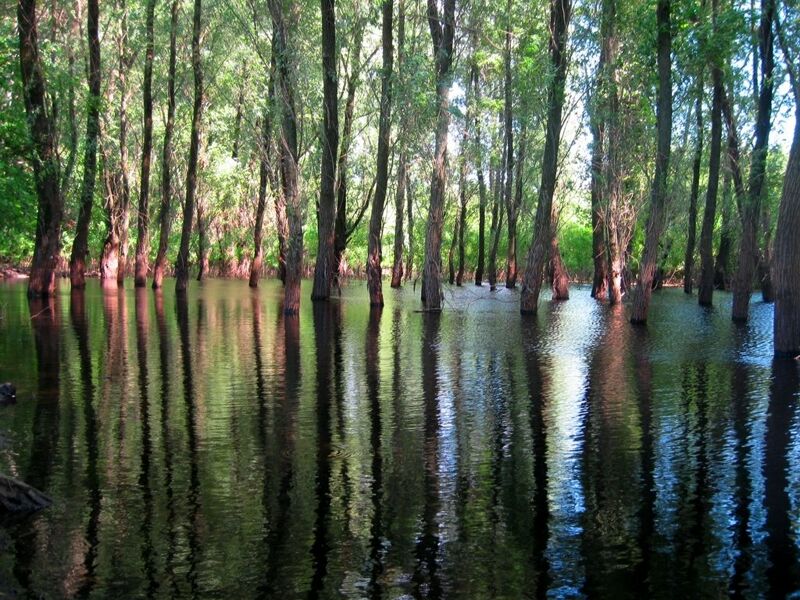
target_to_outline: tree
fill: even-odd
[[[146,8],[146,37],[145,60],[143,90],[143,104],[144,116],[143,141],[141,162],[139,200],[137,215],[137,238],[135,256],[135,267],[134,278],[136,287],[145,287],[147,282],[149,243],[148,235],[149,229],[149,195],[153,121],[152,77],[154,53],[154,20],[155,0],[148,0]]]
[[[202,0],[194,0],[192,39],[192,66],[194,77],[194,91],[193,112],[188,163],[187,167],[186,190],[180,246],[175,269],[176,275],[176,291],[182,292],[188,288],[189,268],[189,245],[195,211],[195,199],[197,188],[197,171],[200,147],[200,131],[203,114],[203,73],[200,43],[202,30]]]
[[[511,58],[511,41],[512,37],[511,26],[512,17],[511,13],[512,5],[512,0],[507,1],[504,59],[504,102],[505,152],[506,159],[505,165],[504,195],[507,214],[508,239],[506,277],[506,287],[513,290],[516,286],[517,272],[516,249],[516,236],[517,214],[518,208],[515,201],[513,190],[514,154],[513,133],[512,63]]]
[[[295,3],[284,0],[270,0],[269,6],[273,24],[273,34],[276,40],[275,47],[277,70],[277,87],[282,119],[281,135],[279,145],[283,198],[285,202],[288,227],[288,233],[286,253],[286,269],[283,312],[287,315],[299,314],[303,252],[302,248],[303,228],[302,201],[299,188],[298,150],[297,133],[297,119],[294,96],[295,92],[294,79],[297,73],[298,61],[297,51],[290,36],[296,26],[299,8]]]
[[[97,152],[100,132],[101,84],[100,45],[98,32],[99,14],[99,4],[97,0],[89,0],[87,7],[87,31],[89,50],[88,80],[89,92],[87,103],[87,118],[83,182],[81,196],[80,210],[70,262],[70,277],[72,288],[81,289],[85,287],[85,263],[88,252],[88,230],[93,204],[96,178]]]
[[[800,75],[798,75],[796,57],[793,53],[781,24],[780,19],[776,18],[776,27],[794,97],[795,125],[791,148],[784,179],[775,238],[773,265],[773,280],[775,287],[774,340],[775,353],[779,355],[796,356],[800,353],[800,237],[798,233],[800,229]],[[794,13],[787,9],[789,15]]]
[[[571,0],[550,0],[550,30],[549,53],[552,76],[548,90],[548,111],[542,167],[542,175],[534,227],[534,238],[529,249],[520,302],[521,314],[536,314],[544,267],[550,251],[552,232],[552,210],[557,174],[559,148],[568,61],[567,48],[568,29],[571,12]]]
[[[338,107],[338,93],[336,34],[335,0],[321,0],[322,30],[322,58],[324,98],[323,103],[323,128],[321,144],[321,160],[320,191],[318,213],[318,249],[311,300],[328,300],[335,267],[334,260],[335,226],[337,204],[335,190],[337,153],[339,140]]]
[[[755,128],[755,141],[751,157],[751,163],[748,184],[748,197],[741,210],[742,230],[739,253],[739,265],[734,282],[732,317],[733,321],[742,322],[747,320],[753,278],[758,259],[757,229],[761,213],[761,204],[771,126],[772,103],[774,90],[773,71],[774,67],[773,34],[772,30],[775,11],[775,0],[762,0],[761,17],[759,32],[759,46],[761,74],[761,80]]]
[[[60,250],[60,242],[63,211],[63,198],[60,187],[60,165],[57,150],[56,129],[53,115],[48,109],[46,102],[46,88],[38,41],[36,0],[19,0],[17,11],[20,59],[25,109],[33,147],[31,154],[38,203],[35,246],[27,294],[31,297],[47,297],[55,295],[56,271]]]
[[[667,187],[672,135],[672,109],[671,52],[672,41],[670,12],[671,8],[671,0],[657,0],[657,61],[658,83],[657,114],[657,146],[655,171],[650,202],[650,211],[645,232],[645,245],[630,319],[633,324],[642,324],[646,322],[656,268],[659,242],[665,226],[668,197]]]
[[[176,66],[176,46],[179,0],[173,0],[171,5],[170,18],[170,44],[167,89],[167,117],[165,125],[161,167],[161,204],[158,217],[160,233],[156,259],[154,263],[152,289],[162,288],[171,221],[172,184],[171,180],[172,158],[172,141],[174,129],[176,103],[175,98]]]
[[[378,139],[376,186],[369,225],[367,263],[367,282],[371,306],[383,306],[381,253],[381,233],[385,201],[388,184],[388,166],[390,141],[391,91],[393,63],[392,23],[393,17],[393,0],[384,0],[382,10],[382,48],[383,70],[381,76],[381,98]]]
[[[708,306],[712,304],[714,284],[713,232],[716,215],[716,202],[718,190],[721,158],[721,149],[722,127],[721,117],[722,109],[722,97],[724,89],[723,74],[719,56],[713,55],[711,59],[711,72],[713,89],[711,117],[711,136],[709,162],[709,174],[705,208],[702,226],[700,242],[701,274],[698,293],[698,303],[703,306]],[[712,24],[716,38],[719,13],[718,0],[712,0]]]
[[[406,181],[408,174],[408,159],[404,145],[405,117],[405,111],[398,105],[399,121],[397,144],[400,148],[399,153],[395,199],[395,228],[391,288],[400,288],[403,276],[404,222],[406,186]],[[398,76],[402,78],[405,74],[405,0],[398,0],[397,69]]]
[[[441,249],[444,209],[445,191],[447,180],[446,165],[448,132],[450,119],[449,104],[449,95],[455,26],[455,0],[444,0],[443,13],[440,18],[437,0],[427,0],[427,15],[433,46],[435,68],[437,104],[438,108],[433,168],[426,235],[424,262],[422,278],[422,300],[425,311],[440,312],[442,299],[441,284]]]

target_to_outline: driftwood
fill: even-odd
[[[23,482],[0,474],[0,516],[15,514],[19,514],[32,513],[48,507],[52,504],[52,500],[47,496],[38,490]]]

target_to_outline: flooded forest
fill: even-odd
[[[0,21],[0,598],[557,598],[792,597],[800,592],[800,4],[793,0],[99,0],[8,0]]]

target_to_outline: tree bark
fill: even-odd
[[[800,355],[800,236],[798,232],[800,228],[800,77],[797,70],[796,63],[786,42],[780,21],[776,17],[776,29],[792,87],[795,105],[795,126],[792,145],[786,169],[775,235],[772,278],[775,292],[774,327],[774,354],[793,357]]]
[[[505,288],[512,289],[516,288],[517,271],[516,248],[516,235],[517,213],[513,191],[514,152],[513,145],[513,108],[511,58],[511,42],[512,0],[507,1],[505,46],[504,53],[504,118],[506,153],[504,192],[507,215],[508,238]]]
[[[772,29],[775,11],[775,0],[762,0],[761,20],[759,34],[761,81],[755,129],[755,142],[751,157],[751,164],[748,185],[748,198],[741,213],[743,230],[740,242],[739,267],[734,278],[732,320],[736,322],[745,322],[748,317],[753,278],[758,258],[757,231],[761,208],[761,199],[765,174],[771,123],[772,103],[774,86],[773,75],[774,61]]]
[[[336,166],[339,141],[338,104],[338,91],[336,33],[335,0],[320,0],[322,21],[323,118],[323,134],[321,140],[321,163],[318,220],[318,247],[311,300],[328,300],[336,266],[334,260],[335,226],[337,203],[335,186],[336,182]]]
[[[443,13],[440,17],[436,0],[427,0],[427,16],[432,39],[435,60],[437,105],[438,105],[436,134],[428,220],[426,236],[421,297],[425,311],[437,312],[441,311],[442,294],[441,287],[441,249],[446,181],[446,168],[447,142],[450,118],[449,105],[449,96],[455,25],[455,0],[444,0]]]
[[[137,238],[135,254],[135,271],[134,275],[135,287],[145,287],[147,283],[149,244],[149,200],[150,172],[152,152],[153,109],[152,88],[152,75],[154,55],[154,20],[155,0],[148,0],[146,8],[146,41],[143,92],[143,101],[144,121],[140,181],[139,200],[137,216]]]
[[[668,199],[668,191],[667,187],[672,134],[671,32],[670,0],[657,0],[657,65],[659,81],[657,107],[657,145],[656,164],[650,203],[650,210],[645,233],[645,245],[630,319],[633,324],[642,324],[646,323],[657,264],[659,242],[665,225]]]
[[[60,253],[60,242],[63,213],[63,198],[60,187],[60,165],[57,150],[57,133],[53,115],[47,110],[44,74],[38,45],[36,0],[19,0],[17,12],[20,58],[25,109],[33,146],[31,154],[37,197],[37,222],[34,252],[27,292],[29,297],[47,297],[55,295],[56,271]]]
[[[558,156],[568,61],[567,48],[568,28],[571,10],[571,0],[551,0],[550,30],[551,36],[549,44],[550,58],[553,73],[548,92],[548,116],[542,167],[542,177],[534,228],[534,238],[529,250],[520,301],[520,310],[522,314],[535,314],[538,307],[538,299],[542,283],[543,269],[546,262],[552,235],[552,208],[556,182],[558,163]]]
[[[718,193],[721,152],[722,122],[721,122],[723,86],[723,71],[715,56],[711,69],[713,88],[711,118],[711,136],[709,162],[709,175],[701,234],[700,243],[701,273],[698,292],[698,301],[701,306],[711,306],[713,298],[714,279],[713,233],[716,216],[716,202]],[[712,0],[715,34],[718,9],[718,0]]]
[[[392,271],[391,288],[400,288],[403,276],[404,216],[406,188],[407,168],[406,163],[407,159],[405,153],[401,152],[399,159],[395,200],[395,224],[394,247],[394,257]]]
[[[391,288],[397,288],[401,286],[403,275],[404,227],[404,220],[407,168],[407,156],[404,144],[405,140],[406,116],[402,106],[398,106],[396,112],[399,116],[398,138],[397,143],[400,147],[395,198],[395,226]],[[398,0],[398,25],[397,44],[398,48],[397,71],[401,84],[405,83],[405,0]]]
[[[553,300],[562,301],[569,299],[569,277],[560,252],[557,232],[555,224],[557,223],[557,212],[554,204],[551,219],[553,224],[549,254],[549,279],[551,284]]]
[[[715,259],[714,272],[714,285],[716,289],[723,291],[727,289],[730,257],[730,253],[732,246],[731,223],[731,212],[732,208],[731,203],[731,176],[730,169],[725,168],[724,172],[723,183],[721,216],[720,239]]]
[[[607,298],[607,288],[608,268],[604,236],[605,227],[604,223],[603,182],[602,168],[603,162],[605,125],[598,116],[592,114],[590,126],[592,137],[591,172],[592,239],[593,259],[593,282],[591,296],[599,301]],[[603,55],[601,52],[601,64],[598,68],[599,72],[602,68]],[[598,87],[601,78],[598,74]]]
[[[480,86],[480,73],[473,57],[472,70],[471,74],[473,93],[473,110],[475,157],[479,196],[479,219],[477,264],[475,274],[475,284],[481,287],[484,276],[485,264],[485,229],[486,215],[487,193],[484,175],[481,133],[480,125],[481,121],[480,110],[481,103]]]
[[[377,158],[376,189],[373,201],[368,235],[367,272],[367,282],[371,306],[383,306],[382,281],[382,259],[381,236],[384,208],[388,185],[388,164],[389,160],[392,90],[393,52],[392,30],[393,26],[393,0],[384,0],[382,11],[382,49],[383,69],[381,77],[381,98],[379,124]]]
[[[283,198],[286,208],[288,231],[286,250],[286,268],[283,311],[285,315],[294,315],[299,313],[303,254],[303,210],[299,187],[297,127],[294,94],[294,81],[298,68],[297,50],[292,43],[290,36],[297,24],[299,7],[287,0],[270,0],[269,5],[276,37],[276,53],[278,80],[277,90],[281,108],[282,121],[280,151]]]
[[[95,184],[97,177],[97,156],[100,133],[101,77],[99,30],[99,0],[89,0],[87,6],[87,32],[89,51],[87,115],[86,137],[84,159],[84,169],[80,208],[70,260],[70,277],[72,289],[81,289],[85,288],[85,271],[88,252],[88,230],[93,205]]]
[[[689,218],[686,252],[684,262],[684,292],[691,295],[693,292],[694,260],[696,240],[697,216],[697,203],[699,192],[700,171],[702,162],[703,144],[703,117],[702,108],[703,84],[702,67],[696,84],[697,88],[697,93],[695,101],[696,139],[695,151],[692,169],[692,179],[690,191]]]
[[[458,225],[457,229],[458,233],[458,269],[456,275],[455,282],[457,286],[461,287],[463,281],[465,269],[465,245],[464,234],[466,226],[467,196],[466,185],[466,150],[468,143],[468,132],[465,127],[462,143],[462,154],[460,163],[459,200]]]
[[[501,210],[502,178],[502,166],[499,165],[490,172],[490,177],[493,173],[493,181],[489,183],[493,191],[493,201],[490,228],[490,237],[491,241],[488,262],[488,280],[490,287],[490,291],[496,291],[497,273],[497,265],[496,261],[500,238],[503,226],[503,217],[504,211]],[[503,144],[501,154],[505,155],[505,145]],[[503,163],[504,158],[499,162]]]
[[[127,109],[130,91],[127,80],[127,76],[133,64],[136,55],[130,52],[128,36],[128,18],[126,0],[120,0],[122,13],[121,28],[121,34],[119,39],[118,81],[120,95],[119,102],[119,168],[120,186],[117,198],[120,204],[118,209],[119,221],[118,225],[119,237],[119,261],[116,276],[118,286],[123,287],[127,263],[129,226],[130,193],[129,170],[129,157],[127,136],[128,130],[128,113]]]
[[[354,118],[356,93],[358,86],[361,70],[360,57],[363,39],[363,21],[356,25],[353,37],[352,46],[352,54],[354,61],[347,83],[347,95],[344,112],[344,119],[339,149],[336,186],[337,198],[334,251],[335,267],[335,276],[338,281],[343,269],[341,261],[348,241],[347,199],[348,189],[348,157],[352,136],[352,129]]]
[[[172,142],[175,117],[176,47],[178,12],[179,5],[178,0],[173,0],[171,7],[170,32],[170,43],[167,100],[168,104],[162,153],[161,179],[161,205],[159,213],[159,245],[153,271],[152,289],[158,289],[162,287],[170,232],[172,189],[171,179],[172,159]]]
[[[180,246],[175,268],[176,278],[176,292],[183,292],[187,289],[189,276],[189,246],[195,212],[195,199],[197,187],[197,169],[200,146],[200,131],[203,114],[203,75],[200,44],[202,25],[202,0],[194,0],[192,44],[192,65],[194,76],[194,91],[193,112],[186,182],[186,192]]]
[[[263,223],[266,210],[267,191],[270,169],[270,155],[272,132],[272,113],[274,106],[274,82],[276,65],[274,51],[271,60],[268,88],[268,103],[262,115],[262,127],[259,148],[259,183],[256,216],[254,231],[254,255],[249,278],[249,287],[257,288],[262,273],[263,257]]]
[[[406,181],[406,201],[407,209],[408,231],[408,255],[406,260],[405,273],[406,280],[410,280],[413,275],[413,270],[415,245],[413,210],[414,188],[411,187],[410,175],[407,174]]]

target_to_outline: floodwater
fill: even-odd
[[[0,380],[12,380],[18,387],[18,404],[0,409],[0,471],[22,479],[51,495],[55,504],[32,518],[0,525],[0,597],[327,598],[720,597],[782,597],[800,588],[800,422],[797,361],[772,362],[771,306],[754,301],[749,325],[740,328],[729,321],[731,296],[718,293],[716,309],[704,310],[677,289],[655,293],[648,329],[630,327],[624,312],[593,302],[586,288],[573,288],[569,302],[542,300],[537,318],[520,318],[516,292],[446,288],[446,311],[439,316],[421,314],[413,290],[385,290],[387,306],[370,312],[364,283],[355,282],[330,304],[312,306],[305,286],[300,318],[282,317],[280,285],[268,281],[255,293],[241,281],[207,281],[176,300],[170,281],[164,294],[128,289],[104,293],[94,281],[82,296],[63,288],[53,303],[27,303],[24,284],[0,284]]]

